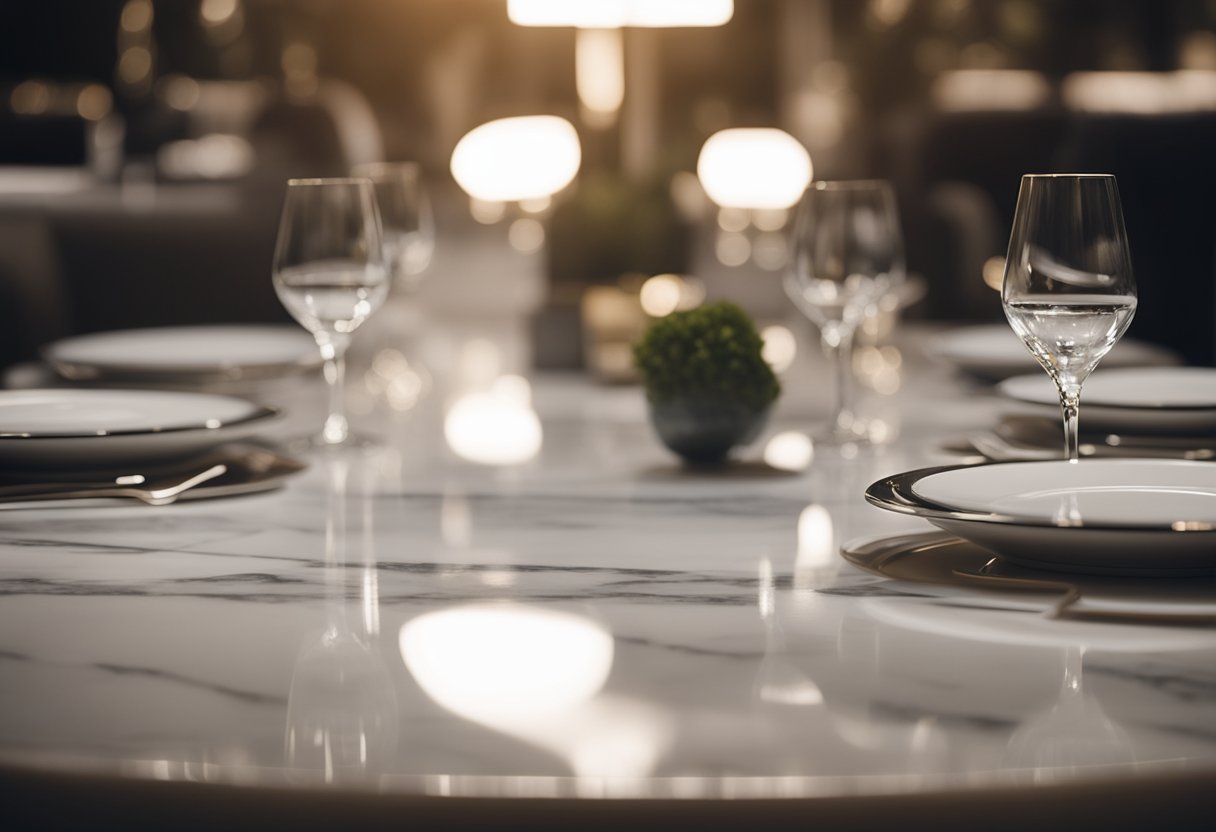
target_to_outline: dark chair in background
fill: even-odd
[[[1000,319],[999,296],[981,281],[982,263],[989,257],[1004,256],[1022,174],[1034,172],[1106,172],[1117,176],[1136,272],[1140,301],[1130,335],[1175,349],[1191,364],[1216,363],[1216,163],[1216,113],[1161,114],[1148,116],[1040,111],[999,113],[977,112],[924,114],[911,127],[888,133],[880,153],[880,167],[894,180],[901,195],[910,269],[925,274],[930,282],[927,315],[947,319]]]
[[[1216,112],[1145,116],[1124,115],[1090,116],[1075,121],[1060,163],[1084,171],[1113,173],[1117,177],[1136,273],[1139,303],[1129,334],[1177,349],[1190,364],[1216,364],[1216,153]]]

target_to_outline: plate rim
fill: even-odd
[[[218,421],[210,425],[205,422],[188,425],[110,430],[98,430],[86,432],[33,433],[10,431],[0,431],[0,442],[43,440],[59,440],[121,438],[139,436],[156,436],[198,431],[218,431],[247,425],[251,423],[281,416],[284,411],[275,407],[259,404],[240,397],[220,394],[182,391],[118,390],[96,391],[102,393],[136,393],[143,395],[203,396],[240,401],[250,406],[250,413],[227,421]],[[27,390],[2,392],[27,393],[65,393],[64,388],[32,388]]]
[[[920,480],[932,475],[955,470],[1007,465],[1036,465],[1043,461],[1014,460],[967,465],[963,464],[927,467],[890,475],[874,482],[865,491],[865,500],[877,508],[928,519],[943,519],[953,521],[968,521],[1011,526],[1026,526],[1076,532],[1097,532],[1130,531],[1166,535],[1191,534],[1216,534],[1216,523],[1189,522],[1180,527],[1175,523],[1113,523],[1105,521],[1075,521],[1058,522],[1048,518],[997,512],[988,512],[944,505],[929,500],[914,492],[913,485]],[[1216,463],[1187,460],[1160,460],[1165,462],[1212,466],[1216,474]],[[1122,460],[1105,460],[1115,463]]]

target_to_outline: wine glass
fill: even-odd
[[[372,182],[364,178],[290,179],[280,222],[273,264],[273,284],[281,302],[295,319],[313,334],[324,360],[324,373],[329,389],[329,413],[316,443],[323,446],[341,445],[351,438],[344,405],[344,358],[352,333],[385,301],[390,281],[383,259],[380,222]]]
[[[353,170],[351,175],[372,180],[382,223],[385,262],[392,271],[396,284],[408,289],[415,289],[420,275],[429,265],[434,249],[434,220],[420,165],[413,162],[387,162],[358,165]]]
[[[1063,415],[1066,459],[1072,463],[1078,462],[1078,425],[1080,392],[1083,382],[1130,325],[1137,303],[1131,260],[1115,177],[1107,174],[1031,174],[1022,177],[1003,278],[1002,304],[1009,323],[1057,386]]]
[[[792,265],[785,278],[785,290],[797,307],[819,328],[823,350],[834,359],[836,367],[836,396],[833,420],[822,439],[839,442],[855,442],[866,439],[865,428],[854,412],[852,385],[852,347],[857,326],[876,308],[877,301],[901,282],[904,275],[903,241],[893,191],[886,181],[814,181],[806,190],[797,209],[792,247]]]

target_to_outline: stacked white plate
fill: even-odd
[[[247,438],[264,430],[278,419],[279,411],[234,397],[201,393],[140,390],[46,389],[0,391],[0,464],[7,468],[65,468],[84,469],[178,459],[201,453],[220,444]]]
[[[1098,369],[1085,381],[1081,394],[1080,421],[1083,430],[1152,434],[1216,434],[1216,368],[1188,367],[1150,368]],[[1059,399],[1054,384],[1044,372],[1010,378],[997,387],[1005,397],[1036,407],[1041,413],[1059,416]]]
[[[931,357],[978,377],[989,380],[1000,380],[1037,369],[1037,363],[1020,339],[1006,323],[968,326],[939,333],[928,342],[927,351]],[[1103,366],[1108,368],[1123,367],[1166,366],[1179,364],[1178,357],[1166,348],[1124,338],[1103,359]]]
[[[870,485],[865,497],[878,507],[923,518],[941,528],[1016,563],[1055,570],[1118,575],[1216,575],[1216,463],[1179,460],[1135,459],[1092,459],[1073,464],[1060,460],[930,468],[895,475]]]
[[[102,332],[68,338],[49,345],[43,349],[43,358],[62,377],[77,381],[128,382],[143,384],[171,383],[181,385],[264,378],[285,375],[313,368],[320,364],[320,354],[311,336],[299,327],[266,325],[218,325],[154,328]]]

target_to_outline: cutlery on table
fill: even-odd
[[[1058,599],[1044,613],[1047,618],[1147,624],[1163,624],[1209,626],[1216,624],[1216,612],[1184,610],[1171,612],[1166,611],[1116,607],[1078,606],[1083,596],[1081,590],[1074,584],[1063,581],[994,575],[984,571],[996,563],[996,558],[977,571],[955,568],[951,572],[963,581],[996,589],[1057,595]],[[1016,611],[1028,611],[1019,607]]]
[[[132,498],[154,506],[171,504],[190,489],[220,477],[228,471],[228,465],[219,463],[201,470],[193,469],[186,474],[164,475],[150,479],[140,474],[121,475],[111,479],[86,482],[49,482],[0,486],[0,502],[111,498]]]
[[[1216,458],[1216,452],[1209,448],[1178,448],[1111,445],[1081,441],[1078,450],[1080,457],[1141,458],[1171,458],[1193,460],[1206,460]],[[1061,455],[1058,450],[1044,448],[1007,439],[996,433],[983,433],[970,436],[966,439],[971,447],[992,461],[1021,460],[1044,460],[1059,459]]]
[[[1147,440],[1137,437],[1125,441],[1122,437],[1112,435],[1108,437],[1083,438],[1078,448],[1079,456],[1091,458],[1149,458],[1197,460],[1216,460],[1216,448],[1203,446],[1196,440],[1172,437]],[[1048,446],[1032,438],[1023,436],[1003,423],[992,432],[978,433],[944,443],[942,447],[949,452],[966,454],[977,453],[992,461],[1037,460],[1059,459],[1061,455],[1053,442]]]

